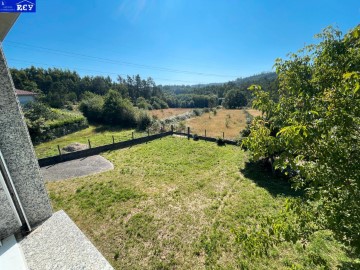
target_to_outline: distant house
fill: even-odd
[[[16,89],[15,91],[21,105],[23,106],[28,103],[34,101],[35,101],[37,94],[32,92],[21,90]]]

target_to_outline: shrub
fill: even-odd
[[[243,137],[248,137],[250,134],[250,126],[251,125],[247,124],[246,128],[240,131],[240,136]]]
[[[124,127],[136,127],[136,116],[135,109],[130,101],[122,98],[118,92],[110,89],[105,98],[103,109],[103,123],[109,124],[120,125]]]
[[[186,125],[184,121],[183,121],[179,122],[180,123],[176,126],[176,130],[179,132],[182,132],[186,130]]]
[[[193,135],[193,140],[196,141],[200,140],[199,139],[199,136],[196,134]]]
[[[153,133],[157,133],[161,131],[162,130],[162,126],[163,126],[161,122],[159,121],[152,121],[152,122],[149,128],[149,131]]]
[[[144,111],[140,111],[137,117],[137,129],[140,131],[144,131],[150,126],[152,121],[150,116]]]
[[[210,111],[210,109],[208,108],[204,108],[203,111],[205,113],[209,113]]]
[[[84,116],[72,112],[55,109],[52,109],[42,105],[36,105],[37,110],[40,108],[47,117],[47,119],[40,114],[33,111],[29,110],[25,113],[25,118],[28,129],[33,143],[37,143],[45,141],[68,134],[79,130],[87,127],[88,125],[86,120]],[[35,118],[36,115],[39,118]]]
[[[193,112],[195,116],[200,116],[201,115],[201,111],[198,109],[194,109]]]
[[[93,122],[98,122],[98,123],[102,121],[104,101],[103,97],[92,93],[90,92],[85,92],[82,100],[79,107],[80,110],[88,120],[88,121]]]
[[[169,108],[167,103],[163,100],[157,97],[152,97],[151,99],[151,103],[154,109],[165,109]]]
[[[43,118],[43,120],[51,120],[56,118],[56,114],[51,110],[51,108],[43,103],[39,102],[30,102],[24,106],[24,116],[31,121],[34,121]]]
[[[153,102],[152,105],[153,109],[157,110],[160,109],[161,109],[160,103],[159,105],[157,102]]]
[[[43,134],[47,134],[48,129],[49,131],[49,127],[46,123],[45,119],[41,117],[33,121],[30,121],[32,120],[25,118],[26,122],[30,136],[31,136],[33,142],[35,142],[39,141],[39,139]]]
[[[141,97],[140,97],[136,100],[136,104],[139,109],[152,110],[153,108],[151,104],[149,103],[148,102],[145,98]]]
[[[230,124],[230,122],[229,118],[226,118],[225,120],[225,124],[226,128],[229,128]]]

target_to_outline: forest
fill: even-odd
[[[203,108],[221,105],[232,107],[241,107],[250,105],[253,97],[251,92],[247,89],[250,85],[255,84],[260,85],[273,95],[276,95],[277,84],[275,72],[265,73],[220,84],[198,85],[156,85],[155,81],[151,78],[144,79],[137,75],[124,78],[118,76],[117,81],[112,80],[109,76],[81,76],[75,71],[52,68],[45,69],[32,66],[24,69],[18,69],[12,68],[11,72],[15,88],[34,92],[39,94],[39,100],[54,108],[70,108],[72,105],[80,103],[88,91],[89,92],[100,96],[104,96],[111,90],[118,92],[122,98],[130,100],[133,105],[143,109],[180,108]],[[229,99],[232,99],[232,104],[228,104]],[[234,97],[239,97],[235,101]]]

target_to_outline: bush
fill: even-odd
[[[137,117],[137,129],[140,131],[144,131],[150,126],[152,121],[150,116],[144,111],[140,111]]]
[[[159,121],[153,121],[149,128],[149,131],[153,133],[157,133],[161,131],[163,126],[162,127],[162,123]]]
[[[56,114],[52,111],[50,107],[43,103],[39,102],[30,102],[24,106],[24,116],[31,121],[35,121],[41,118],[43,118],[43,120],[51,120],[56,118]]]
[[[36,104],[33,108],[26,111],[25,116],[26,123],[33,143],[37,143],[42,142],[74,132],[84,128],[88,127],[87,121],[84,116],[72,112],[55,109],[52,109],[42,104]],[[44,114],[47,118],[43,117],[42,114]]]
[[[152,97],[151,99],[151,103],[154,109],[165,109],[169,108],[168,104],[163,100],[157,97]]]
[[[140,97],[136,100],[136,104],[139,109],[152,110],[153,108],[151,104],[149,103],[148,102],[145,98],[141,97]]]
[[[225,124],[226,128],[229,128],[230,126],[230,122],[229,118],[226,118],[225,120]]]
[[[193,112],[195,116],[200,116],[201,115],[201,111],[198,109],[194,109]]]
[[[196,134],[193,135],[193,140],[196,141],[200,140],[199,139],[199,136]]]
[[[102,116],[103,111],[104,101],[103,97],[89,92],[85,92],[83,96],[83,99],[80,104],[79,108],[80,110],[88,120],[88,121],[93,122],[100,123],[102,120],[103,114]]]
[[[243,137],[248,137],[250,134],[250,124],[247,124],[246,128],[240,131],[240,136]]]
[[[205,113],[209,113],[210,111],[210,109],[208,108],[204,108],[203,111]]]
[[[160,109],[161,109],[160,103],[159,105],[157,102],[153,102],[152,105],[153,109],[157,110]]]
[[[183,121],[179,122],[179,123],[176,127],[176,131],[180,132],[184,132],[186,129],[186,125],[184,121]]]
[[[103,109],[103,122],[107,124],[119,125],[125,127],[135,127],[137,123],[136,122],[136,114],[135,109],[130,101],[122,98],[118,92],[110,89],[105,98]]]

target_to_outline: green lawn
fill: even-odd
[[[329,231],[313,235],[305,250],[299,242],[295,244],[284,242],[275,247],[269,247],[268,256],[247,258],[235,237],[239,226],[246,226],[251,230],[255,230],[259,222],[259,216],[271,215],[281,209],[285,199],[290,196],[295,196],[286,183],[273,179],[253,168],[243,171],[246,155],[240,148],[232,146],[219,147],[213,143],[170,137],[163,139],[122,150],[108,152],[102,155],[114,163],[114,170],[73,180],[46,183],[55,210],[64,209],[116,269],[336,269],[339,264],[348,260],[340,244],[333,240]]]
[[[105,127],[100,126],[96,127],[91,125],[90,127],[74,133],[58,138],[54,140],[37,145],[34,146],[36,154],[38,158],[42,158],[51,156],[58,155],[58,150],[57,146],[58,144],[61,148],[75,142],[86,144],[88,144],[88,139],[90,140],[92,147],[100,146],[112,143],[112,136],[114,136],[116,142],[128,140],[132,138],[132,131],[135,137],[145,136],[147,134],[137,132],[131,129],[126,130],[117,128]]]

